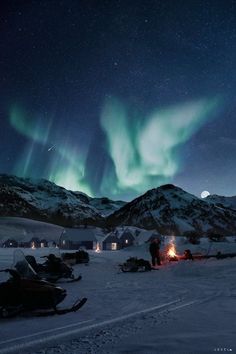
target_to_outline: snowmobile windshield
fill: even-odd
[[[13,263],[13,268],[15,268],[22,278],[29,278],[31,279],[37,277],[36,273],[27,261],[24,254],[21,250],[15,250],[14,254]]]

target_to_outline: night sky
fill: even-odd
[[[0,172],[25,177],[46,178],[69,189],[82,191],[92,196],[105,196],[115,199],[130,199],[164,183],[173,183],[198,196],[204,189],[213,194],[235,195],[236,153],[236,1],[226,0],[183,1],[155,0],[93,0],[64,0],[26,1],[1,0],[0,8]]]

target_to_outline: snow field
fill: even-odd
[[[146,259],[150,259],[146,245],[115,252],[104,251],[100,253],[90,252],[91,263],[87,266],[81,265],[74,266],[75,274],[81,273],[83,277],[81,283],[59,284],[69,292],[64,304],[71,304],[76,297],[88,297],[88,301],[78,313],[72,313],[62,316],[55,316],[47,318],[22,317],[1,321],[1,328],[0,353],[29,353],[46,354],[53,353],[78,354],[131,353],[176,353],[180,354],[189,353],[212,353],[217,346],[224,346],[228,345],[229,349],[234,349],[234,333],[236,313],[235,307],[236,291],[236,258],[222,260],[210,259],[206,261],[187,261],[169,263],[163,266],[159,270],[145,273],[120,273],[118,264],[123,262],[130,256],[142,257]],[[12,263],[12,250],[0,249],[0,268]],[[39,257],[48,249],[42,250],[30,250],[27,254],[32,253]]]

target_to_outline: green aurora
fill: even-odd
[[[65,134],[61,134],[60,130],[55,132],[52,128],[52,121],[44,125],[36,118],[34,116],[30,117],[18,107],[14,106],[10,113],[10,123],[19,133],[27,137],[27,142],[21,153],[21,157],[16,163],[13,173],[19,176],[24,177],[45,178],[59,185],[71,190],[82,191],[87,194],[92,195],[89,185],[85,183],[84,179],[85,169],[86,151],[82,151],[77,144],[73,144]],[[50,151],[50,149],[55,146],[55,148]],[[52,141],[55,143],[52,145]],[[46,160],[49,160],[49,164]]]
[[[219,104],[219,98],[197,100],[156,110],[145,117],[141,117],[133,110],[128,109],[126,105],[114,97],[105,102],[100,119],[100,124],[106,139],[106,153],[113,163],[98,167],[103,169],[103,176],[100,183],[99,190],[94,190],[92,181],[86,178],[86,171],[89,167],[86,162],[89,151],[89,146],[80,146],[79,141],[71,141],[69,132],[61,136],[60,129],[52,128],[53,119],[49,120],[47,124],[38,116],[31,116],[15,105],[10,112],[9,122],[16,131],[26,137],[26,144],[22,149],[20,159],[16,162],[13,174],[24,177],[42,177],[68,189],[81,191],[92,196],[106,195],[112,198],[118,198],[126,194],[134,196],[165,183],[169,183],[181,169],[182,163],[180,148],[212,117]]]
[[[178,153],[179,147],[188,141],[209,119],[217,106],[218,99],[208,99],[189,102],[164,109],[157,110],[144,119],[133,118],[130,122],[125,106],[119,101],[112,99],[107,102],[102,112],[101,123],[103,129],[106,134],[108,143],[108,152],[114,164],[117,178],[116,190],[120,193],[128,190],[132,190],[137,193],[142,193],[149,189],[171,181],[172,178],[179,172],[181,165],[181,157]],[[108,189],[103,192],[110,194],[112,191]]]

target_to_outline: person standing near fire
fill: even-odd
[[[159,267],[161,265],[160,256],[160,244],[161,242],[159,238],[156,238],[152,240],[149,247],[149,251],[151,255],[152,261],[152,265],[155,269],[156,268],[158,264]]]

